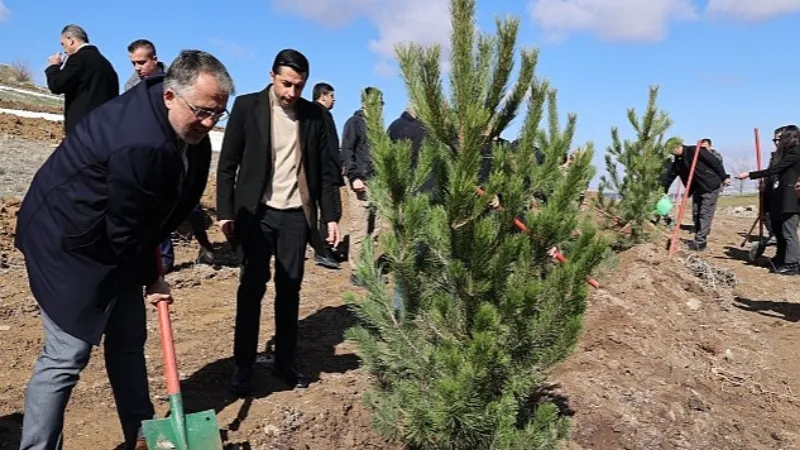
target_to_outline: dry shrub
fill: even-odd
[[[28,63],[21,60],[17,60],[11,64],[11,70],[13,81],[20,83],[27,83],[31,81],[33,74]]]

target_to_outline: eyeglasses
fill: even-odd
[[[200,108],[193,105],[180,95],[177,95],[187,106],[198,120],[203,121],[211,118],[215,123],[225,118],[228,114],[227,108],[220,111],[216,111]]]
[[[776,146],[780,141],[780,139],[778,138],[773,138],[772,141]]]

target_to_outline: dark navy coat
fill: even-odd
[[[157,280],[156,249],[198,203],[206,184],[211,156],[210,140],[206,138],[199,144],[187,148],[188,170],[178,148],[178,140],[167,118],[167,110],[163,102],[162,76],[141,83],[129,91],[90,112],[65,139],[37,172],[22,203],[17,222],[15,243],[24,255],[32,293],[48,317],[69,334],[96,345],[100,342],[113,302],[120,287],[143,286]]]

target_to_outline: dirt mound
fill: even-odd
[[[63,107],[29,103],[18,101],[4,99],[0,98],[0,108],[2,109],[25,110],[23,111],[41,112],[55,114],[63,114]]]
[[[668,261],[665,251],[648,244],[623,253],[615,277],[591,296],[585,322],[585,330],[576,353],[554,371],[553,380],[558,384],[555,390],[566,411],[574,414],[573,449],[703,449],[788,448],[798,442],[796,432],[800,417],[797,400],[786,382],[785,371],[753,317],[734,307],[735,292],[728,289],[712,292],[677,258]]]
[[[38,141],[45,141],[53,143],[59,143],[63,138],[63,123],[37,118],[29,118],[6,114],[0,114],[0,135],[4,135],[16,137],[27,140]]]

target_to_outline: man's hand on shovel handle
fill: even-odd
[[[156,306],[161,301],[165,301],[171,304],[173,300],[171,296],[170,288],[168,284],[161,275],[157,280],[146,288],[145,297],[147,301]]]

